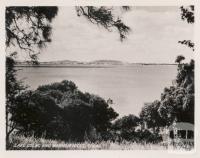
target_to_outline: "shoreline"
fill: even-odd
[[[64,67],[73,68],[107,68],[120,67],[124,67],[139,66],[175,66],[178,64],[135,64],[119,65],[52,65],[54,64],[50,65],[41,65],[43,64],[39,65],[22,65],[16,64],[15,67],[30,67],[41,68],[39,67],[46,68],[66,68]]]

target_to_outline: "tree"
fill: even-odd
[[[126,37],[127,34],[130,30],[130,28],[124,24],[120,18],[118,16],[116,19],[113,13],[113,7],[108,7],[100,6],[102,7],[86,6],[78,6],[77,8],[76,6],[77,15],[80,16],[82,15],[88,19],[91,23],[103,26],[103,27],[109,31],[113,30],[112,29],[112,28],[116,28],[118,30],[120,37],[121,41],[123,41]],[[125,10],[129,10],[131,8],[127,6],[125,6],[121,7]]]
[[[160,116],[158,112],[158,110],[160,106],[160,101],[157,100],[152,103],[148,104],[147,104],[143,107],[140,113],[140,117],[142,124],[146,124],[147,126],[147,128],[153,128],[154,132],[159,129],[159,127],[165,126],[165,122]]]
[[[78,109],[83,108],[79,106],[84,106],[88,108],[89,107],[89,113],[88,114],[84,114],[84,110],[78,114],[72,116],[73,112],[71,112],[70,116],[73,117],[79,120],[81,120],[76,123],[84,121],[82,120],[88,120],[83,122],[86,122],[81,124],[84,125],[84,129],[78,131],[82,131],[82,134],[79,133],[80,136],[83,136],[84,133],[89,134],[91,128],[94,128],[97,133],[101,136],[101,139],[107,139],[109,129],[111,128],[111,123],[118,115],[119,114],[115,112],[113,108],[109,107],[108,103],[102,98],[98,96],[92,94],[86,93],[85,94],[79,91],[80,90],[75,90],[74,92],[65,94],[65,95],[61,104],[61,107],[64,107],[64,109],[68,110],[68,108],[73,109]],[[70,120],[69,116],[67,120]],[[78,118],[75,117],[80,117]]]
[[[92,109],[92,124],[95,128],[97,131],[97,132],[101,134],[102,139],[108,139],[107,136],[108,132],[111,127],[112,123],[111,122],[118,116],[118,112],[117,114],[111,106],[110,108],[108,104],[105,100],[98,96],[94,95],[87,94],[87,95],[89,102],[90,105]]]
[[[175,61],[175,62],[179,64],[186,58],[184,56],[180,55],[178,56],[177,57]]]
[[[190,63],[181,64],[181,63],[185,58],[185,57],[181,55],[176,58],[175,62],[178,63],[178,73],[176,79],[176,85],[169,88],[165,88],[164,92],[161,96],[161,104],[158,110],[159,113],[161,117],[165,120],[166,124],[166,125],[170,125],[173,121],[180,121],[194,123],[194,59],[193,61],[192,59]],[[189,24],[193,24],[195,22],[194,11],[194,6],[183,7],[183,6],[179,9],[181,9],[181,16],[182,20],[186,20]],[[191,47],[194,52],[194,43],[190,40],[182,40],[184,41],[179,41],[179,43],[187,45],[190,49]]]
[[[19,95],[16,99],[16,105],[13,110],[12,120],[16,125],[15,130],[16,128],[16,132],[24,135],[27,136],[41,137],[51,139],[64,140],[68,140],[71,132],[68,122],[65,121],[63,117],[63,110],[56,103],[56,102],[53,97],[40,91],[36,90],[37,91],[26,91]]]
[[[40,48],[45,45],[45,43],[50,41],[51,27],[50,23],[57,13],[57,7],[7,7],[5,13],[6,19],[5,23],[6,35],[6,46],[9,47],[12,45],[16,47],[17,45],[21,50],[25,50],[29,55],[29,56],[34,63],[37,63],[37,53],[33,51],[34,46],[38,46]],[[15,60],[14,56],[17,55],[17,51],[8,55],[6,59],[6,137],[7,143],[9,140],[9,136],[11,132],[15,129],[15,125],[10,120],[12,117],[13,112],[14,114],[13,108],[15,105],[16,98],[25,87],[23,86],[21,81],[17,81],[16,74],[17,70],[14,68]],[[12,114],[11,113],[12,110]]]
[[[34,134],[34,136],[39,137],[43,136],[49,139],[54,132],[55,131],[50,131],[50,123],[51,125],[54,120],[57,120],[57,117],[61,115],[60,114],[61,110],[60,109],[56,104],[53,98],[47,95],[43,94],[38,91],[26,91],[17,97],[16,101],[16,105],[14,109],[13,114],[11,119],[15,122],[17,126],[18,132],[22,133],[26,136]]]
[[[57,7],[7,7],[6,10],[6,46],[10,47],[12,45],[15,47],[19,46],[18,47],[28,53],[29,56],[31,60],[35,63],[37,63],[37,56],[38,52],[35,51],[36,47],[41,48],[45,46],[47,42],[51,41],[50,35],[51,37],[52,28],[51,23],[53,18],[57,15],[58,9]]]
[[[188,64],[180,64],[179,62],[178,69],[178,73],[176,79],[176,86],[173,86],[169,88],[165,88],[164,92],[161,96],[161,104],[159,108],[159,112],[161,116],[167,123],[167,125],[170,125],[174,120],[178,121],[194,123],[194,60],[190,60],[192,61]]]
[[[89,136],[92,129],[94,129],[100,135],[102,139],[106,139],[109,132],[108,132],[111,126],[111,121],[115,119],[118,115],[106,102],[105,100],[97,96],[87,93],[81,93],[73,82],[64,80],[64,81],[51,84],[47,85],[40,86],[34,91],[26,91],[17,96],[15,103],[16,106],[11,111],[12,115],[11,119],[16,125],[15,129],[20,133],[22,133],[26,136],[34,134],[37,138],[42,136],[46,138],[57,139],[68,141],[76,141],[80,142],[85,140],[85,135]]]
[[[24,90],[27,88],[24,86],[23,86],[22,82],[17,80],[16,72],[17,72],[16,68],[14,67],[15,65],[15,60],[13,59],[15,54],[14,53],[11,57],[7,57],[6,60],[6,109],[6,140],[8,140],[10,135],[15,128],[16,126],[16,124],[11,120],[14,107],[16,106],[16,99],[19,94]]]
[[[182,120],[184,120],[188,122],[194,123],[194,70],[195,64],[194,60],[191,60],[190,63],[182,64],[184,65],[179,64],[178,69],[178,73],[176,81],[177,83],[177,92],[180,92],[181,89],[184,93],[182,108],[183,112]]]
[[[165,88],[163,93],[161,95],[161,100],[159,101],[155,101],[152,103],[148,105],[144,106],[140,114],[140,119],[141,117],[142,121],[147,123],[148,128],[156,128],[161,127],[166,125],[167,126],[171,125],[174,121],[183,122],[187,122],[194,123],[194,64],[195,64],[193,59],[190,63],[186,63],[182,64],[181,62],[185,59],[185,57],[181,55],[177,57],[176,61],[178,64],[177,74],[176,79],[176,83],[168,88]]]

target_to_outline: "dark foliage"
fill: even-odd
[[[129,116],[125,116],[115,121],[112,126],[112,130],[114,133],[114,139],[120,142],[120,141],[124,140],[131,141],[136,141],[138,138],[136,131],[136,128],[139,126],[140,122],[140,118],[134,115],[127,115]]]
[[[29,55],[29,56],[34,63],[37,63],[37,56],[38,52],[35,52],[36,47],[40,48],[44,47],[46,43],[51,41],[51,38],[50,38],[52,30],[51,23],[53,18],[57,15],[58,9],[57,7],[52,7],[48,6],[50,7],[6,7],[6,13],[5,11],[6,21],[6,26],[5,24],[6,32],[6,44],[8,47],[12,45],[16,47],[18,46],[20,49],[26,51]]]
[[[180,64],[184,59],[185,61],[185,57],[181,55],[177,56],[177,57],[175,61],[175,63],[176,63]]]
[[[89,104],[91,105],[93,118],[92,122],[97,131],[98,132],[102,133],[106,133],[111,126],[111,121],[115,119],[118,115],[114,110],[113,108],[109,107],[109,106],[105,100],[99,97],[94,95],[90,95]]]
[[[194,51],[194,43],[190,40],[182,40],[184,41],[180,41],[177,43],[183,44],[190,48]]]
[[[51,135],[55,132],[50,130],[53,123],[53,122],[58,121],[57,118],[59,114],[61,111],[57,105],[55,103],[54,99],[48,95],[42,94],[38,91],[33,92],[31,91],[27,91],[17,97],[16,104],[17,106],[15,107],[12,119],[17,125],[17,129],[21,132],[26,136],[30,134],[32,134],[37,137],[42,137],[40,136],[46,135],[46,137],[51,137]]]
[[[147,128],[152,128],[154,131],[159,129],[159,127],[165,126],[165,120],[162,119],[158,112],[158,110],[160,106],[160,101],[156,101],[158,100],[154,101],[154,102],[144,106],[141,111],[140,114],[140,118],[143,125],[144,127],[146,124]]]
[[[169,88],[171,89],[166,89],[162,95],[161,100],[161,105],[160,110],[161,116],[162,116],[167,119],[169,119],[167,123],[171,123],[175,119],[177,119],[177,121],[187,122],[194,123],[194,62],[192,59],[190,63],[183,64],[179,63],[178,68],[178,72],[176,80],[176,86]]]
[[[158,134],[158,132],[153,132],[153,133],[151,132],[147,129],[143,130],[139,130],[135,132],[137,133],[134,135],[136,135],[135,139],[136,137],[136,142],[141,143],[154,143],[154,144],[158,143],[162,141],[162,139],[161,135]]]
[[[140,121],[140,118],[136,116],[131,114],[132,115],[125,116],[115,121],[113,125],[113,129],[120,130],[131,130],[129,129],[134,128],[139,125]]]
[[[181,9],[181,16],[182,20],[185,20],[189,23],[194,23],[195,19],[194,14],[194,6],[190,6],[186,7],[182,6]]]
[[[13,112],[14,107],[15,109],[16,103],[16,99],[18,95],[20,95],[21,92],[27,88],[24,85],[23,87],[22,81],[18,81],[16,72],[17,72],[16,68],[14,67],[15,65],[15,61],[13,56],[6,58],[6,139],[8,140],[11,133],[16,127],[16,125],[11,119]],[[13,55],[15,55],[14,53]]]
[[[194,10],[194,6],[189,6],[187,7],[183,6],[179,9],[181,9],[181,19],[187,21],[187,23],[192,24],[195,22]],[[195,44],[190,40],[183,40],[178,42],[187,46],[193,50],[194,52],[194,48]]]
[[[102,26],[109,31],[112,31],[112,28],[116,28],[118,31],[119,32],[121,41],[125,39],[127,34],[130,30],[130,28],[124,24],[120,18],[119,17],[115,17],[113,13],[113,7],[108,7],[100,6],[102,7],[86,6],[78,6],[77,8],[76,6],[77,15],[80,16],[82,15],[88,19],[91,23],[96,24]],[[127,6],[125,6],[121,7],[125,10],[129,10],[131,8]]]
[[[115,141],[121,142],[125,140],[128,141],[139,143],[157,143],[161,141],[162,141],[162,139],[160,135],[158,129],[157,131],[153,130],[151,131],[148,129],[143,129],[143,122],[144,122],[143,118],[140,118],[134,115],[127,115],[129,116],[125,116],[117,120],[113,123],[111,132],[113,135],[112,139]]]
[[[79,142],[84,141],[86,134],[89,141],[91,130],[95,129],[96,135],[99,135],[101,139],[107,139],[108,133],[111,126],[111,121],[117,117],[118,115],[107,103],[105,100],[97,96],[86,93],[85,94],[79,91],[74,83],[70,81],[63,81],[59,83],[55,83],[48,85],[41,86],[35,91],[26,91],[17,97],[16,104],[15,108],[13,110],[12,121],[17,125],[17,129],[18,133],[22,133],[27,136],[32,135],[36,137],[42,137],[54,139],[59,139],[69,141],[74,141]]]
[[[68,92],[72,92],[77,89],[76,85],[71,81],[64,80],[61,82],[57,82],[47,85],[43,85],[38,87],[37,90],[41,91],[46,92],[50,90],[51,90],[52,93],[54,91],[55,94],[55,91],[63,93]]]
[[[84,139],[85,133],[89,132],[89,128],[92,123],[92,110],[88,104],[80,100],[73,100],[68,106],[64,107],[63,115],[65,122],[66,120],[69,124],[69,125],[71,132],[70,140],[72,141],[76,141],[81,142],[79,141],[84,141]]]

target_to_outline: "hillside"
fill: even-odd
[[[40,62],[40,64],[38,65],[34,65],[37,66],[59,66],[57,67],[62,66],[109,66],[118,65],[122,65],[126,64],[121,61],[113,60],[97,60],[89,62],[72,61],[70,60],[62,60],[60,61],[54,61],[44,62]],[[33,65],[28,63],[28,62],[21,61],[17,61],[17,66],[33,66]]]

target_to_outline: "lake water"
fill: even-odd
[[[144,103],[153,101],[160,98],[160,96],[163,91],[164,87],[169,87],[172,83],[176,76],[177,70],[177,66],[173,65],[134,65],[132,66],[121,66],[101,68],[63,67],[64,68],[46,67],[21,67],[18,76],[20,79],[24,79],[24,82],[30,86],[30,89],[36,89],[40,85],[46,84],[54,82],[58,82],[64,80],[70,80],[74,82],[78,87],[81,91],[90,93],[97,94],[105,99],[111,98],[114,103],[112,106],[121,116],[124,115],[133,114],[138,115]]]

